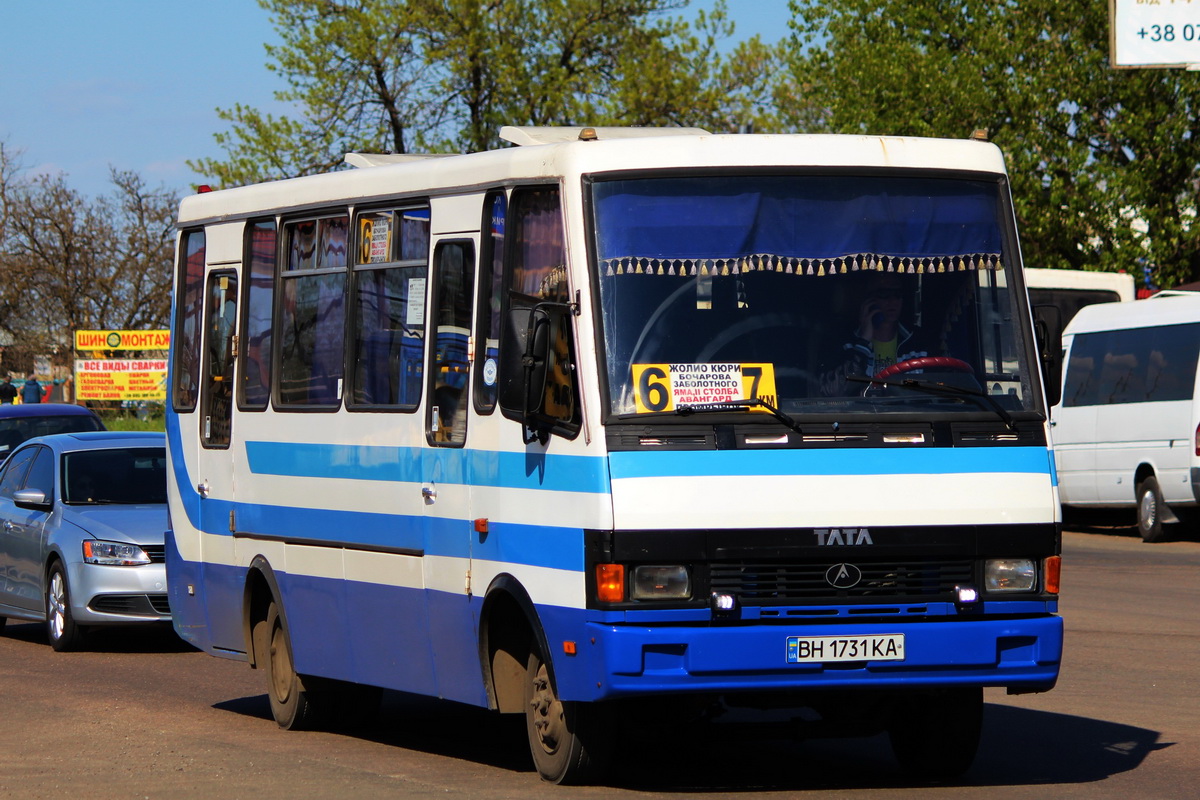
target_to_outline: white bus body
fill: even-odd
[[[925,776],[962,772],[975,754],[984,686],[1043,692],[1056,682],[1063,638],[1057,607],[1059,508],[1042,386],[1002,155],[987,142],[841,136],[739,136],[684,132],[519,130],[506,135],[524,146],[449,158],[355,157],[364,168],[192,196],[181,202],[168,425],[172,470],[169,581],[176,630],[200,649],[268,670],[272,709],[281,727],[314,725],[331,705],[370,704],[379,686],[525,714],[536,768],[552,782],[591,779],[604,761],[614,722],[639,716],[637,700],[675,698],[808,706],[827,723],[890,731],[901,763]],[[869,376],[851,361],[867,323],[888,338],[876,344]]]
[[[1066,362],[1062,401],[1054,409],[1053,429],[1062,503],[1083,508],[1137,508],[1140,534],[1150,542],[1164,536],[1163,523],[1175,522],[1179,515],[1196,507],[1200,468],[1198,428],[1200,417],[1195,384],[1200,343],[1200,295],[1163,295],[1132,303],[1093,306],[1081,310],[1063,334]]]

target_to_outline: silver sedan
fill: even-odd
[[[170,622],[164,558],[164,535],[167,528],[165,436],[158,433],[92,432],[53,435],[29,440],[11,454],[0,472],[0,630],[6,618],[46,621],[50,644],[59,652],[78,648],[91,626]]]

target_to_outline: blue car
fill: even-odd
[[[67,404],[38,403],[34,404],[0,404],[0,464],[4,461],[16,447],[31,438],[61,433],[106,430],[99,416],[85,407]]]
[[[0,630],[8,618],[46,622],[49,642],[58,651],[78,649],[87,630],[94,626],[170,622],[164,558],[164,538],[167,527],[165,435],[158,433],[99,432],[51,435],[28,440],[13,451],[0,470]]]

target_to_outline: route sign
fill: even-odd
[[[1110,63],[1115,68],[1179,68],[1200,69],[1200,0],[1109,0],[1110,12]]]

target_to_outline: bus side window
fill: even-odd
[[[430,396],[427,427],[430,444],[463,447],[466,437],[469,364],[467,358],[467,345],[471,327],[471,306],[474,281],[474,249],[471,241],[440,242],[435,252],[431,323],[434,327],[434,341],[430,351]]]
[[[280,405],[335,408],[340,404],[344,361],[343,350],[346,270],[348,250],[348,217],[342,215],[291,222],[286,227],[286,248],[281,279],[279,342],[280,353],[278,398]]]
[[[545,314],[545,333],[548,337],[544,382],[532,389],[538,396],[527,399],[533,414],[524,419],[522,403],[512,401],[520,392],[513,391],[513,385],[524,379],[510,368],[501,370],[501,397],[509,397],[501,405],[507,417],[520,420],[541,439],[548,431],[571,437],[578,432],[581,422],[571,315],[567,309],[571,299],[567,275],[563,215],[558,187],[526,187],[513,190],[508,220],[511,238],[506,241],[505,300],[503,346],[514,347],[525,339],[525,332],[514,329],[514,317],[529,317],[511,313],[513,309],[541,309]],[[521,358],[521,353],[501,353],[501,365],[511,365]]]
[[[205,234],[203,230],[184,232],[180,248],[183,261],[179,268],[180,278],[176,288],[177,296],[173,355],[174,359],[172,397],[174,409],[179,412],[189,412],[194,411],[198,398],[200,359],[201,313],[204,293],[203,289],[206,249]]]
[[[239,377],[238,408],[244,410],[261,410],[266,408],[270,399],[272,336],[272,319],[277,241],[277,227],[274,220],[252,222],[247,228],[244,259],[249,275],[245,283],[239,351]]]
[[[497,400],[498,356],[501,318],[505,220],[508,200],[503,190],[488,194],[484,204],[483,235],[481,243],[479,304],[475,337],[474,387],[474,402],[476,410],[483,415],[493,413]]]
[[[357,245],[352,293],[353,313],[352,371],[348,402],[351,408],[385,407],[409,411],[417,409],[422,393],[425,331],[425,293],[430,234],[430,214],[428,206],[364,211],[356,217]]]

